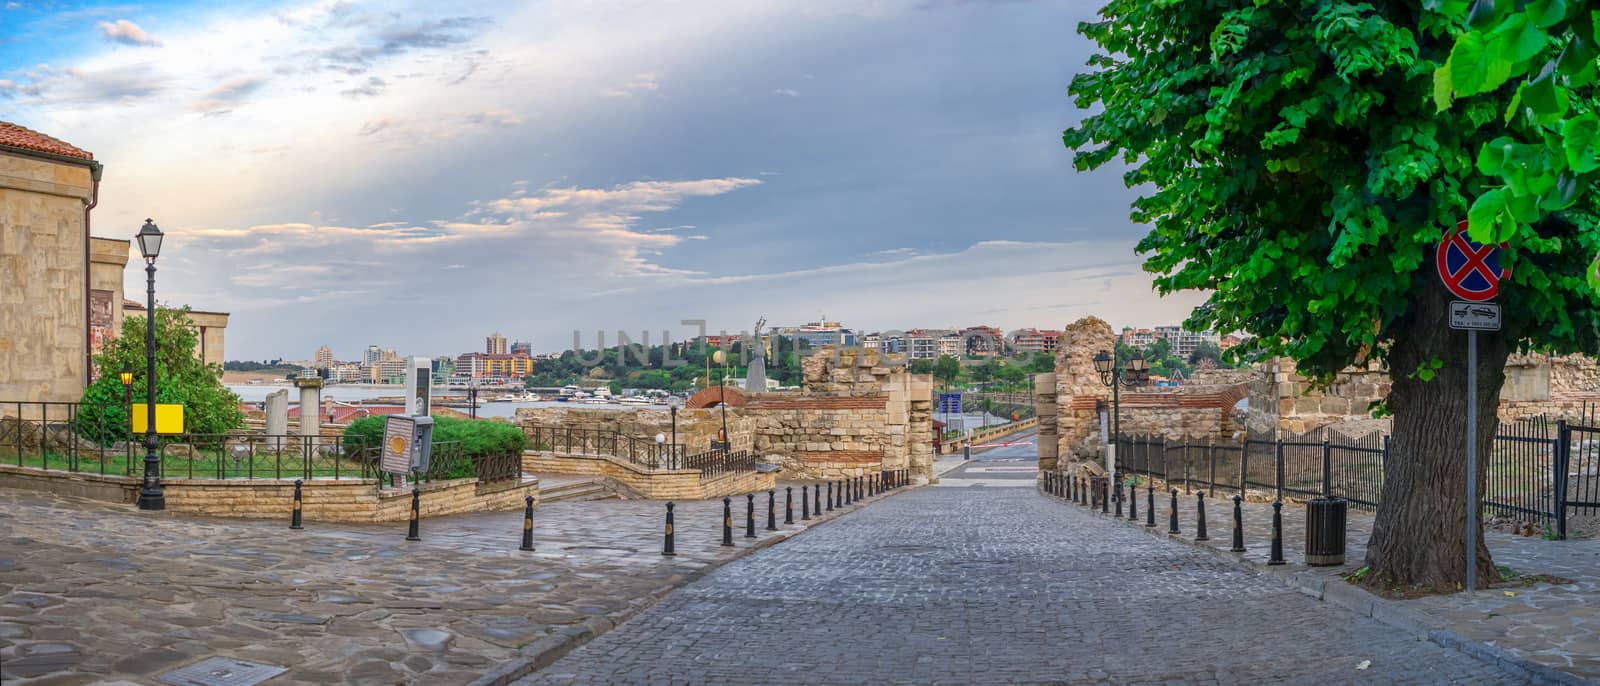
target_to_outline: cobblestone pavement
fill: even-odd
[[[1428,625],[1447,628],[1466,639],[1503,648],[1519,656],[1586,679],[1600,681],[1600,539],[1556,541],[1489,531],[1485,536],[1497,565],[1508,567],[1521,576],[1549,575],[1571,580],[1571,584],[1526,583],[1521,579],[1508,580],[1469,596],[1464,593],[1399,601]],[[1304,567],[1305,504],[1290,501],[1282,509],[1286,565],[1270,569],[1277,574],[1318,574],[1332,583],[1342,583],[1339,577],[1364,565],[1365,547],[1372,530],[1373,512],[1351,509],[1347,521],[1347,564],[1335,567]],[[1271,509],[1269,492],[1253,492],[1241,507],[1247,552],[1241,557],[1263,567],[1270,557]],[[1231,546],[1233,489],[1217,488],[1206,500],[1209,546],[1224,550]],[[1192,485],[1188,494],[1180,480],[1173,485],[1179,492],[1180,537],[1191,540],[1195,537],[1199,484]],[[1157,532],[1168,532],[1172,490],[1158,479],[1155,483]],[[1147,490],[1142,484],[1138,492],[1140,524],[1147,521]]]
[[[521,511],[422,520],[420,542],[404,541],[406,524],[336,525],[308,522],[304,531],[289,531],[285,521],[222,520],[136,512],[129,507],[0,488],[0,684],[88,684],[116,678],[152,685],[156,675],[208,656],[221,655],[291,668],[270,684],[307,683],[396,684],[459,684],[516,655],[521,647],[596,616],[619,621],[675,588],[760,543],[805,529],[799,515],[797,483],[795,525],[783,526],[783,490],[777,492],[778,533],[765,531],[765,493],[758,498],[757,540],[744,539],[744,501],[735,505],[735,548],[720,547],[721,502],[681,502],[676,510],[677,557],[661,557],[663,503],[643,501],[561,502],[542,507],[535,516],[535,552],[520,552]]]
[[[966,466],[942,479],[940,487],[911,490],[804,536],[740,559],[673,593],[654,607],[520,683],[535,684],[727,683],[732,684],[1245,683],[1372,684],[1519,683],[1489,664],[1416,638],[1334,606],[1325,605],[1213,554],[1145,534],[1051,499],[1034,490],[1031,462],[991,462]]]

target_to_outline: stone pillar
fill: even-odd
[[[312,442],[313,448],[316,444],[315,437],[320,436],[320,419],[322,379],[316,377],[296,379],[296,385],[300,390],[300,435],[313,438]]]
[[[1102,383],[1093,365],[1093,357],[1102,350],[1110,353],[1117,337],[1108,323],[1096,317],[1085,317],[1065,327],[1059,340],[1056,361],[1055,384],[1057,399],[1058,460],[1093,460],[1099,456],[1097,401],[1110,402],[1110,389]]]
[[[1034,375],[1035,396],[1034,401],[1037,420],[1037,431],[1036,450],[1040,471],[1052,471],[1056,468],[1058,457],[1058,414],[1056,379],[1055,373],[1040,373]]]
[[[912,375],[907,395],[910,402],[908,433],[908,447],[909,469],[913,483],[918,484],[930,483],[933,479],[933,464],[935,457],[933,453],[933,420],[932,378],[928,375]]]
[[[267,394],[265,405],[266,421],[265,433],[269,436],[282,436],[288,434],[287,411],[288,396],[287,389],[281,389]]]

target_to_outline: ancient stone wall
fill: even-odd
[[[1039,469],[1047,471],[1055,469],[1058,458],[1058,414],[1056,376],[1053,372],[1034,374],[1035,412],[1037,419],[1036,455],[1039,461]]]
[[[91,201],[92,183],[90,168],[0,152],[0,276],[0,367],[0,399],[28,401],[78,401],[87,378],[88,237],[84,224],[86,204]]]
[[[1099,430],[1097,405],[1100,400],[1109,401],[1110,389],[1102,383],[1093,363],[1093,357],[1101,351],[1111,352],[1116,338],[1109,324],[1097,317],[1086,317],[1066,326],[1058,340],[1055,377],[1057,420],[1057,455],[1060,460],[1088,459],[1099,452],[1098,434]]]

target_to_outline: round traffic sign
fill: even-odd
[[[1447,289],[1457,297],[1471,301],[1488,301],[1498,295],[1501,280],[1509,275],[1509,270],[1501,264],[1500,253],[1507,244],[1485,245],[1472,240],[1467,235],[1468,222],[1462,221],[1452,229],[1447,229],[1437,249],[1436,262],[1437,271]]]

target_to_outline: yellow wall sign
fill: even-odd
[[[165,404],[159,403],[155,405],[156,413],[156,433],[163,435],[174,435],[184,433],[184,406],[180,404]],[[137,435],[143,434],[147,432],[148,412],[146,404],[136,402],[132,407],[132,432]]]

